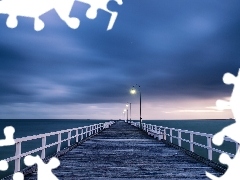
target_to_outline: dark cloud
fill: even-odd
[[[118,11],[119,15],[112,31],[106,31],[110,15],[100,10],[96,20],[89,20],[84,16],[88,6],[76,2],[70,16],[80,17],[81,21],[80,28],[74,31],[61,22],[55,11],[51,11],[42,17],[46,24],[44,31],[38,32],[33,31],[33,19],[19,18],[19,27],[15,29],[8,29],[5,24],[7,16],[0,14],[0,104],[35,102],[51,104],[92,103],[117,103],[126,102],[129,97],[129,89],[136,83],[141,84],[145,99],[184,98],[190,97],[207,98],[229,96],[232,87],[224,85],[221,78],[225,72],[233,72],[236,76],[240,65],[239,61],[240,33],[240,13],[238,9],[240,2],[235,0],[230,3],[224,0],[200,0],[173,0],[169,1],[149,0],[134,0],[124,1],[123,6],[119,6],[114,2],[109,3],[109,8]]]

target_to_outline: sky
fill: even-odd
[[[6,26],[7,14],[0,14],[0,119],[46,119],[50,118],[61,119],[124,119],[123,110],[127,102],[131,102],[131,119],[139,119],[139,96],[141,91],[142,99],[142,120],[155,119],[225,119],[232,118],[232,113],[229,109],[221,111],[216,109],[215,102],[219,99],[229,100],[233,86],[223,84],[222,79],[224,73],[229,72],[237,76],[240,65],[240,13],[239,9],[240,1],[236,0],[229,1],[225,0],[123,0],[123,5],[119,6],[115,1],[109,1],[108,8],[119,13],[112,30],[107,31],[110,14],[99,9],[97,18],[93,20],[86,17],[86,12],[89,6],[80,2],[75,1],[70,16],[79,18],[81,22],[78,29],[70,29],[53,9],[40,17],[45,23],[45,28],[38,32],[34,30],[34,22],[32,18],[18,17],[18,27],[12,30]],[[141,85],[136,94],[132,96],[129,92],[134,84]]]

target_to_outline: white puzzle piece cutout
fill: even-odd
[[[4,128],[4,132],[5,138],[6,139],[0,140],[0,147],[3,146],[7,146],[14,145],[15,143],[14,136],[15,130],[12,126],[8,126]]]
[[[34,166],[32,165],[37,164],[37,170],[38,168],[37,175],[37,180],[47,180],[45,179],[54,180],[58,180],[58,178],[52,173],[52,169],[53,169],[57,168],[60,164],[60,161],[55,157],[51,158],[49,162],[46,165],[43,161],[39,156],[33,156],[29,155],[25,157],[24,160],[25,165],[30,166]],[[24,176],[22,172],[17,172],[13,174],[13,180],[24,180]]]
[[[8,168],[8,162],[5,160],[1,160],[0,163],[0,171],[6,171]]]
[[[0,147],[5,146],[10,146],[15,144],[14,137],[15,130],[12,126],[8,126],[4,128],[4,133],[5,139],[0,140]],[[0,171],[6,171],[8,168],[8,162],[5,160],[1,160],[0,163]]]
[[[37,174],[37,179],[40,180],[47,180],[45,179],[54,180],[58,180],[58,178],[52,173],[52,169],[53,169],[57,168],[60,164],[60,162],[56,157],[52,157],[47,164],[44,163],[42,159],[38,156],[32,156],[30,155],[25,157],[24,162],[27,166],[31,166],[35,164],[37,164],[38,173]]]
[[[213,180],[239,180],[240,176],[239,165],[240,160],[240,156],[239,149],[238,151],[233,159],[230,158],[227,154],[223,153],[220,155],[219,160],[222,164],[224,164],[228,165],[228,169],[225,173],[225,174],[220,177],[217,177],[207,172],[206,173],[207,177],[208,177]]]
[[[52,173],[52,169],[53,169],[57,168],[60,164],[60,161],[55,157],[51,158],[49,162],[46,165],[43,161],[38,155],[36,156],[29,155],[25,157],[24,160],[25,165],[30,166],[34,166],[32,165],[37,164],[37,170],[38,168],[37,176],[37,180],[47,180],[45,179],[54,180],[58,180],[58,178]],[[24,176],[22,172],[16,172],[13,176],[13,180],[24,180]]]
[[[223,77],[223,82],[228,85],[233,84],[234,86],[231,97],[229,102],[221,100],[217,100],[216,104],[219,109],[227,109],[231,108],[232,110],[233,115],[235,119],[235,123],[232,124],[222,129],[221,131],[214,135],[212,140],[214,144],[220,146],[224,141],[224,137],[226,136],[238,143],[240,143],[240,69],[237,76],[238,77],[236,77],[230,73],[225,73]],[[226,154],[224,153],[220,155],[219,161],[224,164],[228,165],[228,168],[226,172],[221,177],[217,177],[207,172],[206,171],[206,176],[213,180],[239,180],[240,178],[240,172],[239,168],[240,164],[240,150],[238,149],[234,158],[232,159]]]
[[[24,162],[27,166],[31,166],[35,164],[37,164],[38,168],[38,172],[37,177],[38,180],[47,180],[45,179],[54,180],[58,180],[58,178],[52,173],[52,169],[53,169],[57,168],[60,164],[60,161],[55,157],[51,158],[49,162],[46,165],[43,161],[39,156],[34,157],[34,156],[29,155],[24,158]],[[6,139],[0,140],[0,146],[7,146],[14,145],[15,143],[14,136],[15,130],[12,126],[8,126],[4,128],[4,132],[5,138]],[[8,168],[8,162],[5,160],[1,160],[0,163],[0,171],[6,171]],[[13,180],[24,180],[24,176],[22,172],[17,172],[13,174]]]
[[[73,29],[77,29],[80,24],[80,20],[75,17],[69,17],[71,11],[75,0],[0,0],[0,14],[5,14],[9,15],[7,19],[6,24],[9,28],[16,28],[18,24],[17,16],[27,17],[34,19],[34,28],[37,32],[43,29],[45,25],[43,21],[39,17],[53,9],[56,11],[59,16],[69,27]],[[112,29],[114,23],[117,17],[118,13],[108,10],[107,5],[110,0],[78,0],[78,1],[86,3],[91,6],[87,12],[87,18],[94,19],[97,15],[97,9],[101,9],[110,13],[111,14],[111,18],[109,23],[108,30]],[[122,0],[115,0],[119,5],[123,4]]]
[[[15,174],[14,172],[13,179],[14,180],[24,180],[24,175],[20,172],[16,172]]]
[[[79,19],[73,17],[69,17],[70,12],[72,8],[74,1],[75,0],[3,0],[1,1],[0,2],[0,13],[3,14],[7,14],[9,15],[7,19],[6,23],[9,28],[13,28],[17,27],[18,23],[17,16],[27,17],[32,18],[34,18],[34,28],[37,32],[38,31],[42,30],[45,26],[43,21],[39,18],[40,16],[53,9],[55,9],[61,19],[66,22],[66,24],[70,27],[74,29],[78,28],[78,27],[80,23]]]
[[[90,8],[87,10],[86,15],[89,19],[95,19],[97,16],[97,11],[100,9],[107,12],[111,14],[111,17],[108,26],[107,30],[111,30],[112,29],[118,15],[118,13],[116,12],[110,11],[107,7],[108,4],[110,0],[77,0],[77,1],[85,3],[90,5]],[[117,5],[122,5],[123,3],[123,1],[121,0],[113,0],[115,1],[119,4]]]

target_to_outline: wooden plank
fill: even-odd
[[[176,149],[161,141],[154,139],[138,129],[123,122],[117,122],[117,123],[88,140],[59,158],[61,165],[52,172],[61,180],[69,179],[74,180],[89,179],[93,180],[104,179],[162,179],[191,180],[198,179],[209,180],[205,175],[205,170],[219,177],[221,174],[212,168],[186,155],[183,151]],[[36,173],[24,177],[30,180],[36,179]]]

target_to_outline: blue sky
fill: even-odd
[[[34,31],[32,18],[18,17],[18,28],[10,29],[6,26],[7,15],[0,14],[0,118],[69,118],[80,119],[85,118],[96,119],[115,119],[124,118],[122,113],[127,102],[132,102],[132,119],[139,119],[139,94],[132,96],[129,91],[136,83],[141,85],[142,99],[142,119],[178,119],[227,118],[232,117],[231,111],[219,111],[215,109],[215,100],[220,99],[227,99],[231,96],[232,86],[222,84],[222,77],[225,72],[230,72],[236,75],[240,66],[240,20],[239,1],[212,0],[123,0],[123,5],[119,6],[113,1],[109,3],[109,9],[118,12],[118,17],[112,30],[106,31],[110,15],[103,11],[99,11],[96,20],[89,20],[85,14],[89,6],[76,1],[71,12],[71,17],[78,17],[81,21],[80,27],[75,30],[68,27],[58,16],[54,9],[40,17],[45,23],[45,28],[39,32]]]

